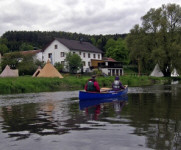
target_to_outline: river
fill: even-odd
[[[151,149],[160,150],[181,150],[181,84],[171,84],[169,85],[159,85],[129,88],[126,100],[121,100],[103,103],[88,107],[79,103],[78,96],[78,91],[62,92],[56,92],[34,93],[26,94],[0,95],[0,149],[3,150],[147,150]]]

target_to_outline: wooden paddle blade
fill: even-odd
[[[108,88],[104,87],[99,90],[111,90],[113,88]]]

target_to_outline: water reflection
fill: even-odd
[[[132,116],[131,117],[132,122],[129,124],[134,127],[135,127],[134,134],[139,135],[143,135],[147,137],[146,143],[148,147],[150,147],[154,149],[170,149],[168,150],[177,149],[181,149],[181,144],[180,146],[181,138],[181,117],[180,119],[181,112],[180,105],[181,107],[181,102],[179,98],[175,97],[175,93],[176,92],[172,93],[168,92],[170,93],[160,93],[159,96],[156,94],[134,94],[130,95],[128,109],[132,110],[128,113]],[[178,91],[176,95],[180,97],[181,93],[179,92]],[[166,89],[170,88],[170,86],[167,86]]]
[[[50,130],[56,128],[56,125],[52,123],[52,116],[48,114],[50,111],[45,110],[40,112],[37,112],[37,109],[38,105],[36,104],[24,104],[26,105],[15,106],[11,106],[3,107],[2,110],[2,116],[4,120],[2,126],[3,133],[9,133],[7,134],[11,137],[17,137],[17,141],[18,140],[30,137],[30,133],[36,133],[42,135],[53,134],[51,133],[56,134],[56,132]],[[46,106],[49,107],[49,105]]]
[[[95,101],[85,102],[79,102],[75,94],[72,96],[68,95],[65,97],[71,97],[62,99],[62,93],[56,93],[51,96],[49,94],[48,100],[42,101],[47,97],[45,93],[41,98],[37,98],[35,94],[36,100],[29,99],[30,95],[18,96],[22,98],[16,98],[16,94],[11,97],[15,97],[17,103],[10,104],[10,101],[14,101],[10,97],[6,100],[0,98],[0,149],[15,149],[4,142],[7,141],[13,145],[21,145],[16,149],[28,149],[22,145],[26,141],[28,144],[30,141],[30,149],[37,149],[36,146],[32,148],[31,145],[35,144],[39,141],[41,141],[41,145],[46,145],[42,148],[38,147],[39,150],[58,149],[67,143],[65,150],[74,147],[74,149],[99,149],[148,149],[159,149],[177,150],[181,149],[181,99],[181,85],[173,85],[167,85],[138,88],[130,88],[129,93],[125,99]],[[96,141],[99,147],[95,148]],[[23,101],[24,98],[26,102],[23,105]],[[18,144],[14,143],[18,140]],[[57,148],[53,146],[57,144]],[[87,147],[88,144],[91,147]]]
[[[112,106],[113,107],[115,112],[118,114],[120,113],[123,107],[127,101],[128,99],[128,95],[126,94],[117,98],[109,99],[88,100],[80,101],[79,104],[80,110],[85,110],[86,115],[88,120],[98,120],[98,116],[100,115],[101,111],[101,109],[104,109],[104,106],[105,108],[108,102],[110,106],[111,104]]]

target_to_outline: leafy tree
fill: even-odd
[[[109,57],[110,57],[116,60],[121,62],[123,64],[128,64],[129,61],[128,56],[128,49],[127,49],[125,41],[120,38],[119,39],[115,41],[114,39],[109,39],[106,44],[105,46],[106,52],[106,56]]]
[[[9,49],[8,48],[6,44],[7,44],[7,39],[3,38],[0,38],[0,52],[2,55],[7,52],[8,52]]]
[[[96,39],[93,37],[91,37],[91,42],[95,47],[96,45]]]
[[[177,70],[181,70],[181,64],[180,66],[181,58],[181,31],[181,8],[179,5],[173,4],[170,4],[166,5],[161,5],[163,6],[157,9],[153,9],[153,8],[148,11],[147,14],[142,17],[142,26],[136,25],[135,26],[131,31],[128,37],[127,38],[127,45],[131,52],[130,53],[130,57],[132,61],[139,60],[141,64],[142,67],[149,68],[154,64],[158,63],[165,77],[166,76],[170,76],[172,71],[175,67]]]
[[[34,59],[34,62],[38,69],[38,67],[44,68],[42,67],[45,66],[45,62],[43,62],[37,59]]]
[[[107,42],[105,46],[106,51],[107,50],[111,47],[115,47],[116,43],[116,41],[112,38],[110,38]]]
[[[31,75],[35,72],[39,65],[40,66],[42,67],[42,62],[41,62],[38,60],[34,60],[33,56],[32,54],[24,55],[23,55],[19,52],[14,52],[12,53],[8,53],[4,55],[2,61],[1,66],[2,64],[2,69],[4,69],[6,65],[9,65],[11,69],[17,69],[19,70],[19,74],[22,75]]]
[[[54,65],[56,69],[60,72],[62,72],[64,68],[63,64],[59,63],[61,62],[56,62]]]
[[[17,67],[19,70],[19,74],[22,75],[31,75],[36,71],[37,70],[35,69],[39,67],[35,64],[34,58],[33,60],[33,55],[31,54],[27,55],[25,55],[22,57],[22,61],[19,62]]]
[[[27,43],[22,43],[19,49],[21,51],[33,50],[35,48],[33,46]]]
[[[0,44],[0,52],[2,55],[7,52],[8,52],[8,47],[4,44]]]
[[[67,63],[67,68],[69,69],[70,73],[77,73],[77,72],[82,66],[82,61],[79,55],[78,54],[74,54],[70,52],[66,54],[66,59],[65,60]]]
[[[2,61],[1,66],[3,70],[6,66],[7,65],[9,65],[11,67],[9,68],[16,69],[18,68],[18,63],[22,60],[23,56],[22,54],[18,52],[13,52],[15,53],[8,53],[4,55]]]
[[[129,35],[127,37],[126,42],[127,40],[127,45],[130,52],[129,55],[129,57],[133,64],[137,64],[138,66],[138,70],[139,74],[143,72],[145,73],[146,72],[150,70],[154,67],[152,61],[151,56],[150,58],[150,53],[151,53],[149,48],[148,47],[150,44],[151,39],[149,39],[149,36],[145,36],[145,34],[143,28],[138,25],[135,25],[133,29],[131,30]]]

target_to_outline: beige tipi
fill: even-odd
[[[33,77],[37,77],[41,70],[42,70],[40,66],[38,68],[33,75]]]
[[[0,75],[0,77],[18,77],[19,75],[18,71],[16,68],[15,70],[11,69],[9,69],[11,68],[7,65]]]
[[[37,76],[38,77],[56,77],[63,78],[63,77],[57,70],[50,62],[49,59],[46,64],[43,68],[43,70],[42,68]]]

